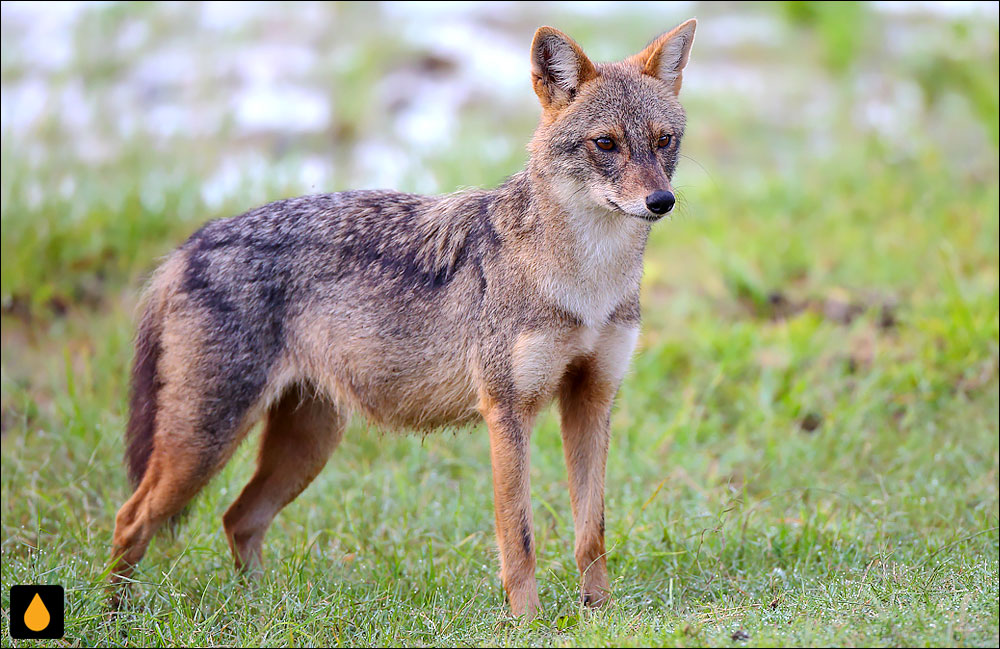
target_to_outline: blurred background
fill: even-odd
[[[100,617],[99,581],[115,510],[128,494],[120,461],[135,303],[157,262],[204,222],[291,195],[378,186],[431,194],[496,184],[523,167],[539,108],[530,84],[528,48],[535,28],[547,23],[571,35],[594,60],[620,60],[690,16],[700,21],[681,96],[689,118],[675,183],[680,201],[672,219],[653,226],[643,282],[643,331],[637,356],[616,407],[608,481],[609,560],[622,607],[669,613],[651,629],[704,624],[705,611],[788,601],[809,624],[784,628],[773,644],[813,642],[815,629],[862,628],[848,643],[951,644],[965,610],[968,642],[996,643],[998,471],[998,5],[994,2],[719,2],[263,3],[3,2],[0,80],[2,251],[3,597],[8,583],[66,583],[81,604],[68,628],[79,635]],[[182,542],[160,541],[144,565],[156,615],[170,617],[174,642],[228,644],[282,643],[283,606],[294,601],[321,613],[334,605],[309,593],[340,593],[345,603],[383,595],[376,584],[415,581],[428,587],[391,595],[403,616],[356,642],[400,643],[384,629],[421,627],[427,592],[441,598],[471,593],[497,609],[487,436],[382,437],[356,423],[329,468],[277,521],[267,550],[290,579],[311,580],[308,592],[277,587],[244,627],[197,626],[173,594],[180,591],[213,615],[231,596],[213,580],[230,572],[217,519],[251,471],[254,449],[248,443],[198,504]],[[569,515],[557,420],[548,412],[533,437],[533,489],[544,600],[575,606]],[[456,643],[495,643],[487,615],[450,627]],[[328,617],[301,637],[327,643]],[[170,558],[208,548],[175,573]],[[731,641],[727,616],[707,644]],[[874,609],[843,604],[868,598],[893,603]],[[435,605],[458,610],[465,601],[434,599]],[[814,611],[811,592],[829,594]],[[928,597],[932,584],[954,594]]]

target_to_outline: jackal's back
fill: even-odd
[[[184,345],[182,365],[213,374],[205,388],[217,391],[212,401],[231,414],[211,417],[217,426],[229,426],[267,391],[277,395],[289,383],[311,384],[383,425],[420,429],[468,420],[476,414],[470,360],[478,311],[484,290],[483,259],[497,243],[488,218],[489,192],[476,192],[439,198],[385,191],[358,191],[302,197],[275,202],[236,217],[214,221],[200,229],[176,252],[171,285],[151,289],[168,292],[172,310],[164,325]]]

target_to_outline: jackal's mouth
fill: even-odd
[[[620,207],[617,203],[610,199],[605,197],[605,199],[612,208],[621,213],[627,216],[639,219],[651,223],[658,221],[665,215],[656,215],[652,214],[648,215],[637,215],[627,211]]]

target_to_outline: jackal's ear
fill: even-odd
[[[661,35],[655,39],[640,53],[633,56],[628,60],[640,65],[645,74],[659,78],[672,87],[676,95],[680,90],[682,78],[682,72],[687,63],[693,42],[696,25],[696,19],[690,19],[669,32]]]
[[[544,109],[561,109],[570,103],[578,90],[583,84],[597,76],[596,68],[583,51],[573,40],[563,33],[551,27],[543,26],[536,31],[531,47],[531,67],[533,86]]]

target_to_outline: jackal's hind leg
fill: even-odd
[[[245,432],[248,425],[230,437],[225,444],[216,445],[206,444],[195,429],[182,427],[179,417],[162,416],[146,472],[132,496],[118,511],[113,539],[111,583],[116,584],[130,577],[136,565],[143,557],[153,536],[162,525],[180,512],[222,467]],[[116,589],[112,597],[113,605],[120,601],[122,593]]]
[[[342,438],[346,419],[325,396],[312,394],[295,385],[269,410],[263,433],[256,472],[237,499],[223,516],[224,525],[237,570],[257,569],[261,566],[263,537],[278,512],[298,496],[320,472]]]

